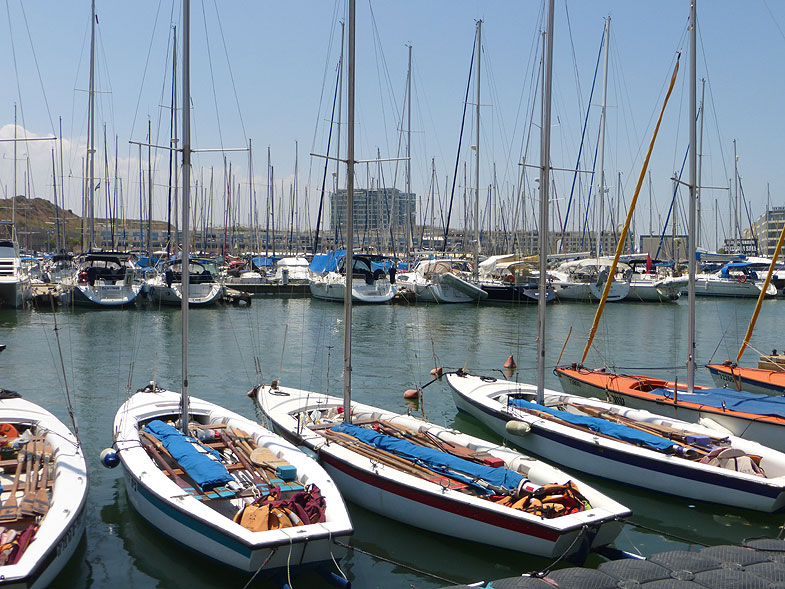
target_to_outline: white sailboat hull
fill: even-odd
[[[583,396],[604,395],[609,402],[631,408],[655,412],[659,415],[708,427],[717,431],[755,442],[780,452],[785,452],[785,433],[783,426],[778,424],[754,419],[754,415],[747,419],[721,412],[706,410],[696,410],[682,404],[675,404],[671,401],[651,401],[617,391],[605,391],[574,379],[566,378],[560,380],[566,392],[578,394]]]
[[[626,509],[579,481],[575,481],[595,508],[554,519],[544,519],[525,512],[502,507],[482,499],[382,464],[336,443],[326,443],[325,437],[307,427],[299,426],[295,416],[307,414],[319,419],[342,405],[340,399],[297,389],[275,389],[266,386],[258,388],[257,399],[260,407],[287,438],[314,450],[347,499],[379,514],[429,531],[513,550],[549,557],[555,557],[581,547],[577,540],[580,528],[588,524],[592,529],[590,537],[582,539],[595,548],[613,540],[620,531],[621,522],[617,519],[627,513]],[[475,444],[478,450],[487,448],[494,456],[504,457],[506,464],[526,464],[530,480],[567,481],[567,475],[541,462],[493,444],[407,416],[360,404],[353,404],[353,419],[357,424],[368,418],[384,419],[409,428],[426,432],[442,440]]]
[[[233,503],[214,508],[186,493],[155,465],[140,443],[138,430],[140,422],[156,418],[166,419],[178,415],[180,395],[169,391],[154,392],[138,392],[120,408],[115,418],[114,431],[115,443],[125,472],[124,481],[130,501],[142,517],[161,532],[197,553],[242,571],[255,572],[264,565],[264,569],[324,563],[341,557],[345,551],[335,540],[345,540],[353,531],[342,499],[331,479],[317,463],[276,435],[253,422],[211,403],[191,397],[191,416],[207,424],[224,424],[241,429],[251,435],[258,446],[273,450],[297,468],[299,481],[316,484],[327,501],[326,522],[260,532],[253,532],[232,521],[230,513],[238,507]],[[243,500],[227,499],[215,501],[237,502]]]
[[[473,416],[497,433],[521,448],[565,467],[655,491],[705,501],[773,513],[785,506],[785,455],[755,442],[732,437],[732,446],[748,453],[766,457],[768,479],[704,464],[583,431],[510,408],[497,399],[500,395],[525,394],[531,400],[536,393],[535,386],[500,380],[451,374],[447,376],[458,409]],[[545,390],[545,406],[551,406],[575,403],[618,412],[622,415],[654,423],[659,423],[692,432],[718,434],[700,426],[676,421],[663,422],[662,416],[612,405],[596,400]],[[506,425],[511,421],[522,421],[532,428],[525,434],[511,434]]]
[[[84,532],[85,524],[84,515],[88,486],[88,478],[84,456],[80,445],[68,428],[53,415],[39,406],[23,399],[2,399],[0,403],[0,422],[30,426],[35,435],[45,436],[46,441],[52,448],[52,474],[49,480],[54,482],[48,512],[40,521],[33,540],[16,564],[0,566],[0,585],[37,588],[46,586],[53,582],[74,553]],[[10,481],[3,480],[4,491],[11,488]],[[5,491],[2,498],[3,505],[11,494]]]

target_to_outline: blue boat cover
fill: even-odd
[[[679,401],[701,404],[720,409],[743,412],[752,414],[785,418],[785,397],[752,393],[723,388],[709,388],[700,390],[690,394],[679,390],[678,397]],[[653,389],[650,394],[661,395],[669,399],[673,398],[673,389]]]
[[[271,267],[273,266],[276,260],[275,258],[264,256],[256,256],[251,259],[253,266],[258,268]]]
[[[230,482],[233,478],[223,464],[196,449],[193,444],[199,442],[190,437],[185,436],[182,432],[160,420],[153,420],[146,425],[145,430],[158,438],[170,454],[187,473],[203,490],[207,491]],[[218,453],[212,449],[208,449],[215,457]]]
[[[674,443],[664,438],[627,426],[596,417],[578,415],[529,402],[520,398],[510,398],[509,404],[525,409],[533,409],[553,415],[572,424],[587,427],[594,431],[626,442],[656,450],[669,451],[674,449]]]
[[[332,431],[348,434],[367,444],[394,454],[435,472],[464,482],[471,485],[481,492],[488,494],[495,494],[503,488],[509,491],[515,490],[525,477],[518,473],[503,467],[497,468],[483,465],[451,455],[445,452],[421,446],[412,442],[387,435],[380,434],[372,430],[350,424],[342,423],[331,428]]]
[[[338,261],[346,255],[346,250],[337,250],[339,251],[322,254],[315,254],[309,267],[309,269],[315,273],[319,274],[332,271],[337,271],[338,265]]]

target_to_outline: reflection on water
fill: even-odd
[[[91,474],[86,538],[59,581],[60,586],[243,587],[248,577],[199,560],[149,527],[128,504],[119,468],[108,472],[98,466],[97,453],[111,443],[111,420],[127,394],[153,380],[177,390],[180,382],[180,311],[175,308],[56,312],[66,376]],[[515,379],[535,383],[537,315],[534,306],[416,305],[357,306],[353,318],[353,389],[356,400],[404,412],[408,410],[403,391],[429,383],[434,366],[462,367],[501,377],[504,362],[511,353],[520,367]],[[258,418],[256,409],[245,393],[257,382],[278,378],[290,386],[341,394],[343,364],[343,307],[337,304],[310,299],[255,299],[251,306],[192,310],[190,329],[190,388],[192,393],[252,418]],[[340,565],[358,587],[440,587],[446,582],[411,571],[408,567],[433,573],[446,580],[463,582],[501,577],[546,567],[546,561],[415,530],[352,506],[351,511],[357,531],[352,541],[363,550],[391,558],[405,567],[389,563],[352,551]],[[706,544],[738,542],[750,537],[776,535],[784,518],[682,500],[653,490],[633,489],[580,475],[633,510],[632,521],[641,527],[627,526],[617,542],[619,548],[645,554]],[[660,376],[684,378],[686,351],[686,300],[673,304],[609,304],[586,365],[616,364]],[[53,329],[55,314],[32,311],[0,311],[0,342],[9,346],[0,356],[0,384],[46,406],[67,423],[62,369]],[[755,301],[698,299],[697,364],[734,357]],[[546,362],[552,367],[564,346],[563,362],[579,361],[595,309],[593,305],[555,304],[548,306]],[[421,409],[430,420],[500,443],[500,439],[468,416],[457,414],[447,383],[435,382],[424,389]],[[783,348],[783,301],[766,301],[751,343],[759,349]],[[323,587],[320,577],[308,575],[294,585],[298,587]],[[545,386],[559,388],[558,380],[548,371]],[[710,385],[709,374],[700,370],[696,382]],[[259,587],[281,586],[267,579]],[[602,559],[593,555],[588,563],[597,565]],[[744,361],[754,363],[752,351]]]

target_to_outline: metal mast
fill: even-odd
[[[352,292],[353,258],[352,254],[354,237],[353,218],[354,162],[355,71],[355,0],[349,0],[348,29],[348,67],[347,100],[347,175],[346,194],[347,198],[346,223],[346,243],[345,272],[346,276],[344,306],[345,313],[344,318],[345,338],[344,345],[344,386],[343,390],[344,422],[351,423],[351,380]]]
[[[545,44],[543,59],[543,70],[541,146],[540,164],[541,168],[540,179],[540,216],[539,239],[539,290],[538,294],[537,379],[537,402],[542,405],[544,398],[545,366],[546,325],[547,254],[548,246],[548,224],[550,160],[551,95],[552,81],[553,34],[554,20],[554,0],[548,0],[548,9],[547,32],[544,40]]]
[[[476,132],[475,155],[475,206],[474,213],[475,239],[473,277],[476,281],[478,277],[480,240],[479,217],[479,175],[480,153],[480,85],[481,43],[481,30],[482,20],[477,20],[477,27],[476,71]]]
[[[602,252],[602,229],[604,225],[604,203],[606,190],[605,185],[604,167],[605,151],[605,134],[607,102],[608,65],[609,57],[610,17],[606,17],[605,22],[604,47],[604,68],[599,140],[598,168],[599,176],[598,181],[597,196],[599,204],[599,214],[597,220],[597,242],[596,246],[597,258],[599,258]]]
[[[181,426],[184,432],[188,434],[189,412],[188,381],[188,310],[190,274],[190,241],[189,218],[191,148],[190,127],[190,0],[183,0],[183,27],[182,92],[182,175],[183,182],[182,199],[182,232],[183,236],[182,251],[182,387],[182,409]]]
[[[688,294],[688,347],[687,370],[687,392],[691,394],[694,389],[694,380],[696,364],[695,359],[695,282],[696,260],[696,193],[697,189],[696,114],[696,31],[697,26],[696,15],[696,0],[692,0],[690,12],[690,104],[688,114],[690,118],[689,183],[689,224],[688,241],[689,245],[688,262],[689,281]]]

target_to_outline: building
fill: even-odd
[[[353,195],[353,224],[355,235],[385,231],[391,226],[400,234],[408,224],[414,225],[416,217],[416,195],[412,193],[404,193],[396,189],[388,188],[366,190],[356,189]],[[331,230],[341,236],[345,233],[347,207],[346,202],[347,196],[345,188],[331,194],[330,201],[331,207],[330,224]]]
[[[756,241],[756,245],[760,255],[770,257],[772,256],[785,222],[785,207],[779,206],[768,210],[755,221],[750,228],[746,229],[742,232],[742,241]]]

